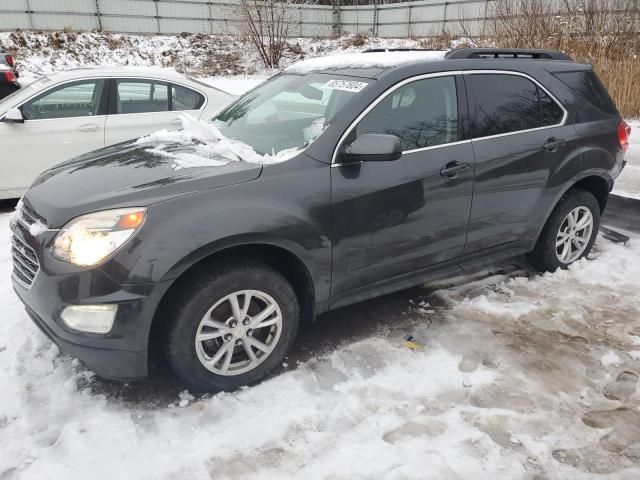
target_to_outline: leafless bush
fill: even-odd
[[[368,32],[358,32],[353,35],[349,35],[343,38],[342,44],[343,48],[354,47],[360,47],[364,46],[367,42],[369,38]]]
[[[278,68],[287,44],[287,40],[291,35],[293,27],[299,25],[301,20],[301,3],[306,4],[306,2],[297,2],[293,0],[238,0],[237,10],[240,21],[241,34],[245,36],[256,48],[265,67],[270,68]]]

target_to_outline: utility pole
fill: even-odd
[[[99,0],[95,0],[96,6],[96,12],[98,25],[98,29],[101,33],[103,29],[101,19],[101,13],[100,2]]]
[[[333,36],[338,37],[341,35],[341,0],[332,0],[332,7],[333,5],[332,13],[333,21],[332,28],[332,32]]]

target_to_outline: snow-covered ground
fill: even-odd
[[[0,366],[0,479],[219,479],[435,479],[594,478],[637,479],[640,474],[640,392],[637,387],[640,359],[640,239],[634,236],[626,247],[599,239],[593,261],[584,260],[569,270],[540,276],[510,264],[472,277],[456,279],[343,309],[320,320],[334,325],[342,340],[317,355],[305,355],[301,364],[284,366],[276,376],[252,388],[197,399],[175,388],[175,379],[167,377],[127,387],[135,392],[123,399],[121,387],[97,379],[74,360],[63,355],[30,321],[10,287],[8,214],[0,214]],[[305,334],[307,346],[326,343],[321,327]],[[408,349],[403,340],[407,333],[413,334],[419,349]],[[364,333],[351,335],[348,321],[359,323]]]

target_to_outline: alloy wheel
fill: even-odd
[[[579,206],[570,211],[563,220],[560,226],[556,239],[555,247],[558,260],[565,264],[569,264],[581,257],[590,242],[593,230],[593,216],[591,212],[587,207]]]
[[[197,328],[195,338],[195,347],[198,358],[204,367],[215,374],[225,376],[239,375],[254,369],[268,358],[275,348],[282,333],[282,312],[277,302],[267,293],[256,290],[242,290],[227,295],[215,303],[203,316]]]

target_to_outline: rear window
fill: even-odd
[[[198,110],[204,103],[205,99],[200,93],[182,86],[171,84],[172,98],[172,111],[191,110]]]
[[[478,138],[560,125],[563,121],[564,109],[540,87],[527,78],[516,75],[496,74],[472,74],[467,81],[471,84],[475,99],[474,103],[475,107],[474,118],[472,125],[472,137]]]
[[[470,79],[476,99],[475,106],[475,121],[472,129],[474,138],[490,136],[537,128],[541,127],[540,110],[536,85],[528,79],[518,76],[491,74],[472,74]]]
[[[168,92],[168,85],[163,82],[157,82],[149,80],[132,79],[122,80],[118,79],[116,91],[116,110],[118,114],[144,113],[169,111]]]
[[[576,94],[580,97],[580,101],[574,103],[578,116],[578,121],[591,121],[619,115],[617,108],[603,85],[593,71],[585,70],[587,71],[575,71],[554,73],[553,75],[566,85]]]

